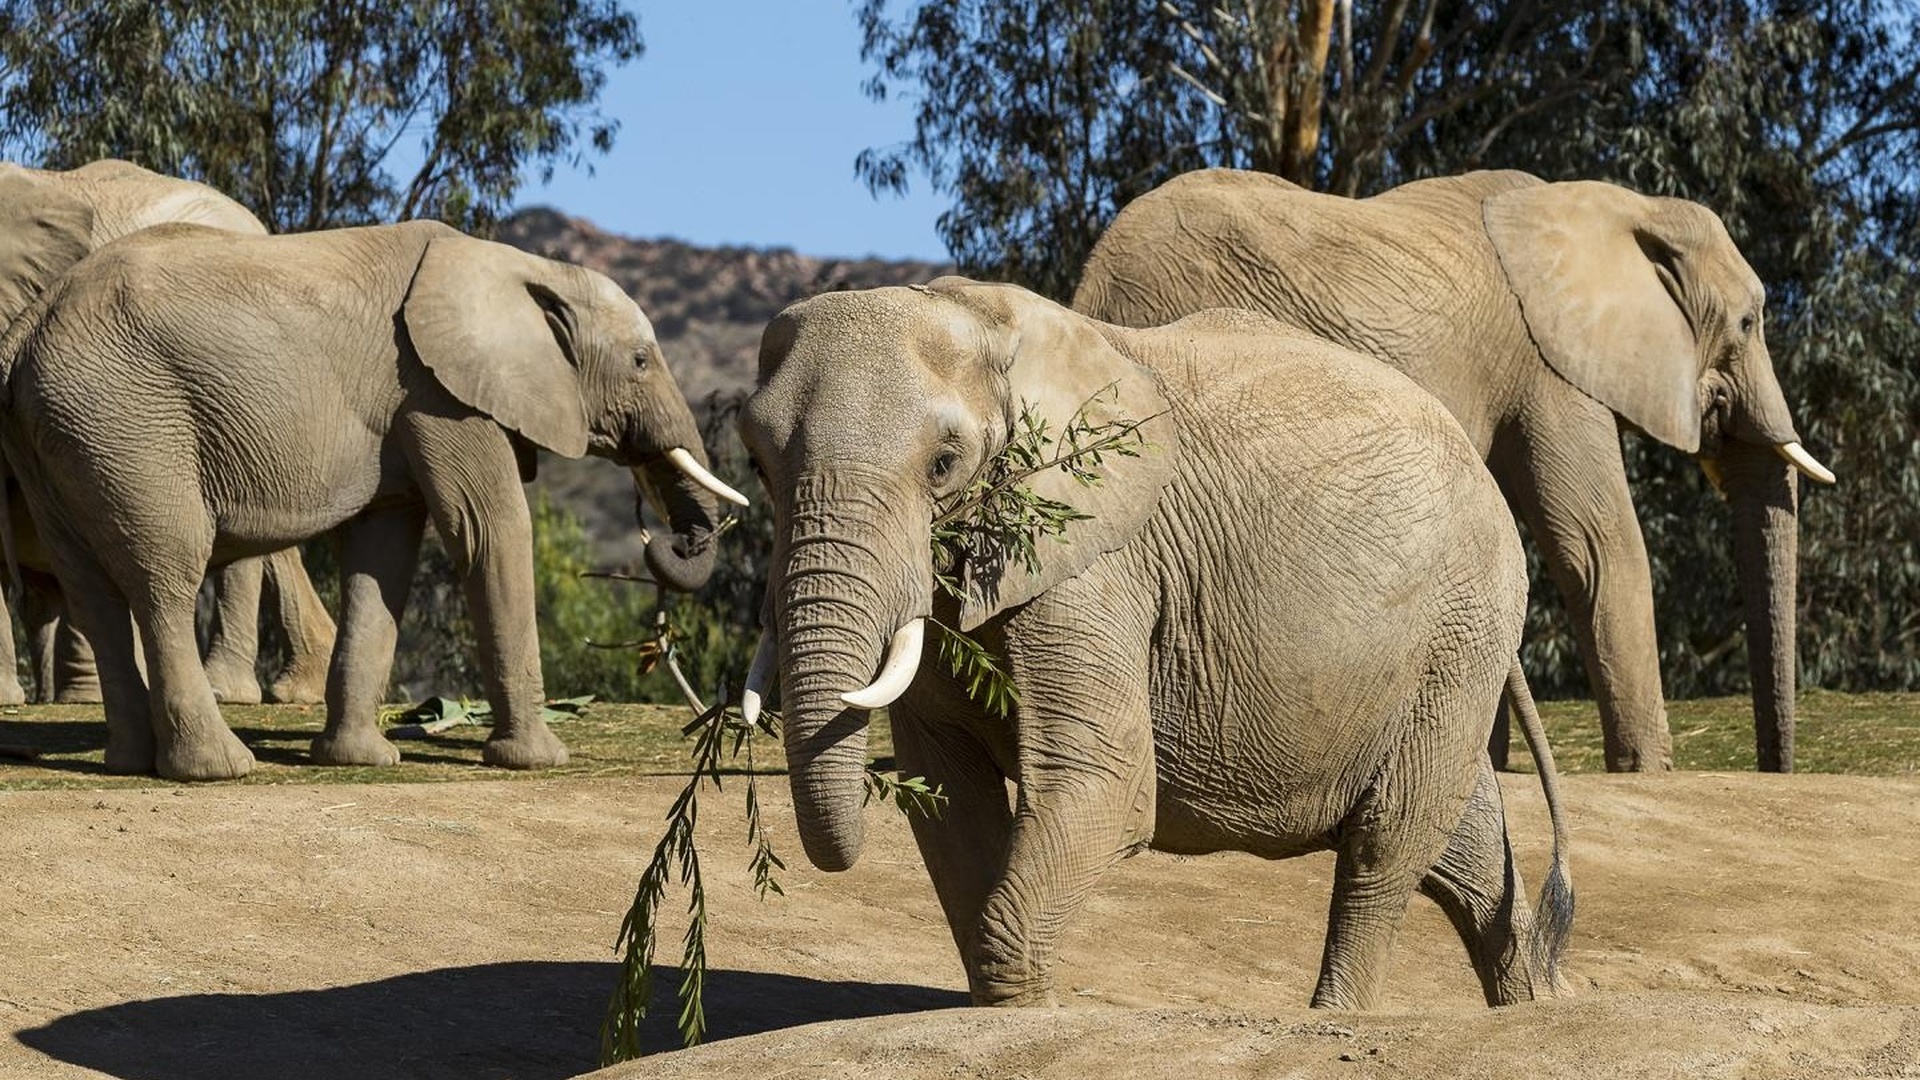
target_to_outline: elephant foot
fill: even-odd
[[[401,759],[401,751],[376,729],[370,727],[348,729],[331,733],[324,733],[314,739],[310,747],[310,754],[314,764],[334,766],[364,766],[383,767],[397,765]]]
[[[27,695],[16,675],[8,674],[0,677],[0,706],[22,705],[27,703]]]
[[[485,743],[482,760],[489,766],[522,770],[556,767],[567,764],[569,757],[565,744],[547,729],[543,723],[511,737],[494,736]]]
[[[296,704],[319,704],[325,701],[326,671],[324,665],[317,670],[309,671],[290,666],[273,679],[266,690],[266,700],[273,703]]]
[[[250,750],[222,724],[218,731],[197,739],[176,739],[160,749],[156,757],[157,772],[164,778],[183,781],[206,781],[236,779],[248,775],[256,762]]]
[[[143,724],[140,731],[142,737],[124,736],[110,729],[104,753],[104,766],[109,773],[119,775],[153,775],[157,770],[157,754],[156,745],[150,729]]]
[[[1057,1007],[1058,1003],[1050,983],[1042,986],[1028,986],[1024,988],[996,986],[973,990],[971,996],[975,1005],[1001,1007],[1031,1007],[1046,1008]]]
[[[207,678],[212,687],[217,701],[226,704],[252,705],[262,703],[261,687],[250,666],[243,669],[236,666],[210,664],[206,669]]]

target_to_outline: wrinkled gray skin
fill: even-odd
[[[522,488],[538,447],[575,458],[589,452],[628,466],[673,528],[646,549],[654,575],[679,589],[702,584],[714,563],[715,500],[664,457],[675,446],[705,462],[695,424],[640,309],[606,277],[420,222],[291,236],[239,237],[194,226],[159,226],[109,245],[73,267],[0,341],[8,407],[1,433],[76,614],[99,653],[108,727],[107,768],[193,780],[241,776],[252,755],[226,728],[193,650],[193,596],[204,567],[279,549],[341,526],[344,606],[326,689],[327,727],[312,747],[318,763],[377,765],[399,760],[376,723],[423,528],[431,516],[464,582],[487,693],[497,719],[484,758],[491,765],[530,769],[565,762],[565,748],[542,723],[529,512]],[[128,609],[140,629],[151,693],[143,690],[128,629]]]
[[[0,328],[8,324],[73,260],[117,238],[156,224],[188,222],[255,236],[267,231],[244,207],[205,185],[164,176],[123,161],[101,160],[67,172],[32,169],[0,162]],[[327,657],[333,647],[334,625],[312,586],[295,548],[257,559],[239,560],[218,571],[214,581],[215,614],[205,659],[208,676],[221,701],[257,704],[263,697],[255,672],[259,610],[264,584],[289,648],[287,663],[266,689],[265,699],[284,702],[322,701]],[[63,603],[50,563],[14,490],[8,492],[16,556],[28,591],[21,613],[30,631],[38,701],[99,702],[100,689],[90,646],[62,615]],[[0,705],[26,700],[17,676],[11,627],[0,600]]]
[[[1485,739],[1518,645],[1525,600],[1524,562],[1510,517],[1472,446],[1440,404],[1390,368],[1244,312],[1210,312],[1155,331],[1100,325],[1018,288],[944,278],[928,286],[827,294],[787,308],[764,334],[758,384],[739,426],[774,501],[777,539],[767,585],[797,823],[809,859],[824,870],[847,869],[861,852],[868,713],[840,699],[871,681],[895,628],[926,615],[973,632],[1012,675],[1019,703],[1011,720],[990,717],[951,678],[931,645],[890,715],[899,769],[941,785],[950,800],[941,819],[912,823],[978,1003],[1045,1003],[1058,934],[1106,867],[1146,847],[1193,854],[1231,849],[1277,858],[1331,848],[1339,852],[1317,1006],[1365,1007],[1376,1001],[1388,952],[1410,896],[1417,888],[1442,904],[1466,942],[1490,1003],[1551,992],[1553,947],[1541,946],[1508,842]],[[1040,544],[1040,569],[965,567],[966,603],[933,592],[929,523],[1006,443],[1023,402],[1059,432],[1080,404],[1113,385],[1094,419],[1143,418],[1151,449],[1138,458],[1108,456],[1102,484],[1083,488],[1055,469],[1033,479],[1037,490],[1095,516]],[[1559,864],[1547,924],[1571,918]]]
[[[1123,325],[1156,326],[1195,311],[1224,306],[1260,311],[1391,363],[1447,404],[1526,523],[1567,606],[1603,724],[1609,770],[1670,769],[1671,745],[1661,684],[1649,562],[1625,477],[1615,416],[1718,470],[1733,508],[1733,545],[1746,609],[1759,760],[1762,769],[1791,769],[1795,671],[1796,477],[1773,448],[1799,439],[1771,367],[1761,324],[1762,287],[1713,213],[1690,201],[1648,198],[1606,183],[1547,183],[1518,172],[1483,172],[1413,183],[1361,201],[1313,193],[1266,174],[1213,169],[1180,177],[1126,206],[1094,248],[1073,303],[1075,310]]]

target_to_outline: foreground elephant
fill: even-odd
[[[1389,948],[1416,887],[1440,903],[1465,941],[1489,1003],[1553,992],[1555,959],[1571,918],[1562,824],[1544,737],[1534,741],[1555,822],[1555,860],[1537,925],[1523,895],[1485,742],[1502,688],[1511,685],[1532,738],[1539,732],[1515,659],[1527,595],[1523,556],[1499,492],[1458,426],[1430,396],[1386,366],[1244,312],[1212,312],[1144,332],[1097,324],[1021,289],[945,278],[930,286],[823,295],[786,309],[763,336],[759,388],[741,412],[740,431],[773,496],[777,528],[768,584],[768,624],[743,703],[754,714],[777,664],[798,829],[810,860],[825,870],[848,868],[862,849],[867,710],[889,705],[899,769],[940,784],[950,800],[940,820],[915,819],[913,828],[979,1003],[1046,1001],[1058,933],[1107,866],[1148,846],[1186,854],[1236,849],[1274,858],[1337,849],[1332,911],[1315,1005],[1364,1008],[1376,1001]],[[1035,490],[1093,516],[1039,542],[1035,560],[962,560],[963,602],[934,592],[929,530],[1008,442],[1025,407],[1058,435],[1087,402],[1093,421],[1140,419],[1149,445],[1137,458],[1107,454],[1100,484],[1084,487],[1056,467],[1031,478]],[[1018,691],[1012,719],[993,718],[920,646],[928,616],[971,633],[1000,660]]]
[[[1602,719],[1609,770],[1666,769],[1671,756],[1654,623],[1649,562],[1626,481],[1615,417],[1700,460],[1732,501],[1734,549],[1745,601],[1760,768],[1791,769],[1795,678],[1796,490],[1793,463],[1823,483],[1833,476],[1803,451],[1768,357],[1761,324],[1762,287],[1713,213],[1689,201],[1645,197],[1602,182],[1548,183],[1518,172],[1483,172],[1413,183],[1361,201],[1309,192],[1270,175],[1214,169],[1181,176],[1126,206],[1096,245],[1072,304],[1076,311],[1123,325],[1157,325],[1222,305],[1260,311],[1396,365],[1443,402],[1465,429],[1538,543],[1569,612]]]
[[[123,161],[103,160],[64,173],[0,163],[0,328],[8,324],[69,264],[112,240],[160,223],[191,223],[257,236],[267,231],[244,207],[205,185],[163,176]],[[311,584],[295,548],[261,558],[239,560],[220,570],[215,580],[216,614],[205,659],[208,677],[221,701],[244,703],[260,702],[263,694],[255,673],[259,611],[263,580],[273,598],[273,613],[288,642],[288,661],[266,690],[268,700],[317,703],[324,692],[326,658],[333,646],[334,626]],[[100,693],[90,648],[65,622],[50,560],[27,521],[15,521],[16,556],[32,589],[22,613],[31,631],[38,699],[98,702]],[[14,644],[4,602],[0,602],[0,703],[18,703],[26,698],[17,680]]]
[[[429,514],[463,578],[495,726],[484,760],[519,769],[563,763],[566,750],[542,723],[529,512],[522,487],[539,447],[574,458],[589,452],[632,467],[636,484],[672,524],[645,549],[654,576],[677,589],[697,588],[712,570],[716,490],[732,492],[707,474],[697,429],[641,310],[607,277],[421,222],[282,237],[237,237],[201,227],[163,226],[120,240],[73,267],[0,341],[6,400],[4,442],[78,618],[98,650],[106,706],[109,770],[197,780],[242,776],[252,755],[225,726],[193,650],[194,591],[206,566],[282,548],[342,525],[342,622],[327,682],[327,727],[312,749],[326,764],[392,764],[400,755],[376,727],[402,610]],[[143,635],[151,708],[134,663],[128,608]]]

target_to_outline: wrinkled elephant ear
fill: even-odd
[[[541,447],[570,458],[583,456],[588,442],[587,420],[575,360],[585,298],[574,297],[558,265],[498,243],[475,239],[449,230],[429,240],[404,302],[403,317],[414,351],[440,384],[456,398]]]
[[[1101,480],[1087,485],[1057,467],[1036,475],[1026,483],[1037,495],[1065,503],[1091,518],[1070,522],[1062,536],[1043,536],[1036,541],[1037,572],[1015,558],[998,565],[966,566],[960,629],[969,631],[996,614],[1030,600],[1049,587],[1083,572],[1095,559],[1128,543],[1152,516],[1177,460],[1178,436],[1159,377],[1118,350],[1098,329],[1099,324],[1015,286],[981,284],[961,278],[942,278],[929,285],[929,291],[956,301],[986,322],[993,350],[994,378],[1005,383],[1005,435],[990,444],[996,451],[1018,430],[1023,407],[1042,420],[1055,442],[1047,448],[1048,457],[1062,452],[1061,437],[1078,414],[1090,425],[1139,420],[1145,442],[1132,457],[1107,452],[1095,469]]]
[[[1569,382],[1659,440],[1690,454],[1699,449],[1702,413],[1698,387],[1702,367],[1699,346],[1680,300],[1684,295],[1679,250],[1664,234],[1663,202],[1602,182],[1568,182],[1508,191],[1488,198],[1483,205],[1484,223],[1534,341],[1551,367]]]
[[[34,301],[48,284],[90,251],[93,214],[88,204],[30,176],[15,166],[0,167],[0,328],[11,323]]]

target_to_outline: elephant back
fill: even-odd
[[[61,177],[75,195],[94,208],[92,243],[96,247],[149,227],[171,223],[195,224],[239,233],[264,235],[268,229],[244,206],[206,184],[162,175],[125,161],[109,159],[93,162],[64,174],[42,174]]]

